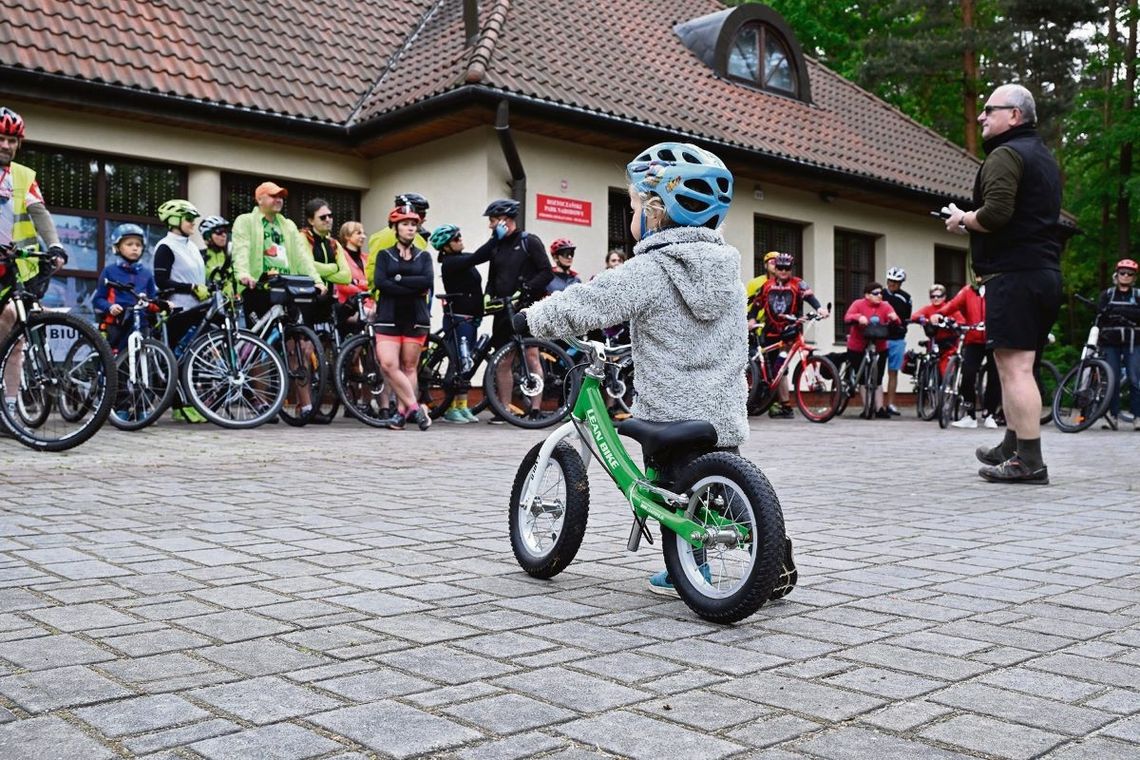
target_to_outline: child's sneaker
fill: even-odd
[[[479,423],[479,418],[467,407],[465,407],[460,410],[461,412],[469,423]]]
[[[463,410],[456,408],[450,408],[444,413],[443,418],[444,421],[457,424],[469,424],[470,422],[467,416],[463,414]]]
[[[649,581],[649,588],[651,592],[664,595],[674,595],[676,592],[666,569],[652,575]],[[707,562],[700,565],[700,570],[707,583],[712,584],[711,571]]]

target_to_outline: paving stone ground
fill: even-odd
[[[482,425],[390,433],[347,422],[298,430],[280,425],[242,432],[164,423],[136,434],[105,430],[81,449],[62,455],[35,454],[0,438],[0,759],[83,760],[126,757],[231,759],[621,757],[790,758],[1140,758],[1140,433],[1091,430],[1074,436],[1046,430],[1044,444],[1054,484],[1012,488],[979,481],[972,449],[998,440],[993,431],[945,431],[910,418],[888,421],[836,420],[826,425],[756,419],[744,452],[765,470],[781,499],[802,575],[795,593],[734,627],[715,626],[696,618],[680,601],[649,594],[645,579],[663,565],[655,545],[627,554],[628,512],[595,464],[591,469],[592,505],[587,539],[574,565],[552,582],[533,580],[519,570],[508,547],[506,503],[517,462],[545,433]]]

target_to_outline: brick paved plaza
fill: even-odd
[[[1042,488],[989,485],[975,477],[974,445],[998,440],[993,431],[942,431],[929,422],[840,420],[822,425],[757,419],[746,452],[765,470],[780,495],[801,568],[800,587],[732,628],[705,624],[679,602],[648,593],[645,578],[663,565],[656,545],[625,553],[628,515],[595,464],[590,532],[576,563],[552,583],[532,580],[515,565],[506,534],[507,496],[518,460],[545,433],[482,425],[389,434],[346,421],[300,430],[278,425],[242,433],[165,423],[136,435],[106,429],[75,453],[42,456],[0,439],[0,759],[178,758],[551,757],[711,758],[1137,758],[1140,754],[1140,491],[1136,474],[1140,434],[1094,430],[1072,436],[1047,430],[1044,445],[1054,485]]]

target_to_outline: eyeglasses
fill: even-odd
[[[881,289],[877,289],[868,292],[868,295],[877,296],[881,296],[883,292]]]
[[[1011,110],[1016,109],[1020,110],[1018,106],[1010,105],[986,105],[982,109],[986,116],[992,115],[995,110]]]
[[[332,212],[327,214],[319,215],[317,218],[322,221],[330,221],[334,218]]]

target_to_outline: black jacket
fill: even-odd
[[[452,296],[451,304],[455,313],[475,317],[482,317],[484,313],[482,276],[476,268],[475,254],[469,253],[446,254],[440,253],[437,258],[440,268],[445,292]]]
[[[528,305],[545,295],[546,285],[554,278],[543,243],[537,236],[527,232],[517,230],[502,239],[492,237],[473,254],[475,264],[491,261],[486,292],[493,297],[506,297],[519,290],[523,291],[523,305]]]
[[[884,301],[891,305],[901,320],[901,324],[897,325],[892,324],[888,326],[888,338],[893,340],[902,339],[906,337],[908,323],[911,317],[913,309],[913,304],[911,295],[901,288],[896,292],[892,292],[884,285],[883,296]]]
[[[434,271],[430,254],[426,251],[413,247],[412,259],[405,261],[400,256],[396,245],[378,252],[374,257],[374,283],[378,294],[376,312],[376,323],[382,326],[406,326],[410,320],[416,328],[430,329],[430,292],[434,283]]]
[[[1102,292],[1098,302],[1098,310],[1104,312],[1099,333],[1099,344],[1107,346],[1120,346],[1133,347],[1137,327],[1140,327],[1140,294],[1135,287],[1124,291],[1114,286]]]

